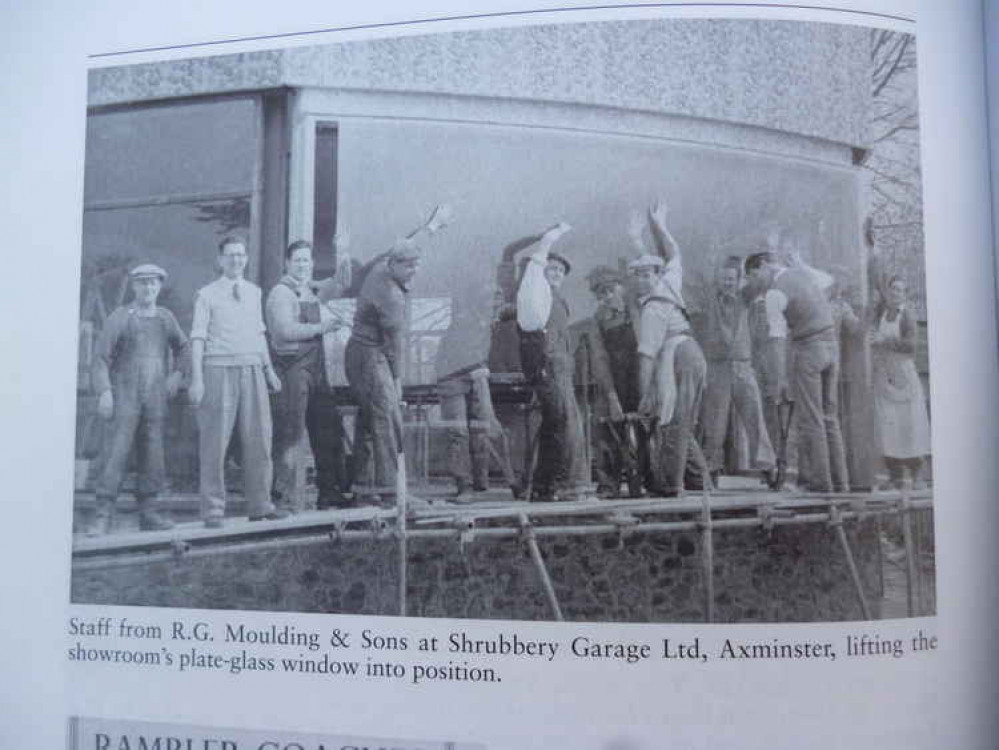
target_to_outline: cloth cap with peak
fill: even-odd
[[[568,259],[563,255],[553,251],[549,251],[548,256],[549,261],[553,260],[563,264],[565,274],[568,275],[571,271],[571,265]]]
[[[591,291],[595,291],[601,287],[611,284],[619,284],[623,283],[623,279],[620,273],[615,269],[605,265],[601,265],[592,269],[587,275],[587,280]]]
[[[650,254],[646,254],[629,261],[628,266],[629,271],[632,271],[643,268],[665,268],[665,261],[659,256]]]
[[[416,242],[410,239],[401,239],[396,242],[389,251],[388,257],[389,261],[407,261],[416,260],[422,257],[422,250]]]
[[[154,264],[142,264],[132,269],[129,273],[129,277],[133,280],[143,278],[158,278],[162,281],[166,280],[168,276],[167,272],[159,266]]]

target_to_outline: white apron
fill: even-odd
[[[912,355],[875,347],[873,351],[873,383],[878,430],[883,456],[901,459],[922,457],[931,454],[929,424],[923,389]],[[887,314],[882,314],[877,331],[880,336],[900,339],[900,322],[902,316],[900,312],[894,321],[887,321]]]

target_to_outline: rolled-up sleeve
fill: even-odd
[[[777,338],[786,339],[788,335],[788,328],[785,313],[788,302],[786,295],[778,289],[769,289],[765,296],[765,303],[768,334],[769,338]]]
[[[194,340],[196,339],[207,340],[208,328],[211,313],[210,304],[207,298],[205,291],[201,290],[195,295],[193,319],[190,339]]]
[[[551,289],[544,275],[546,261],[535,256],[531,258],[525,270],[517,296],[517,319],[521,329],[527,332],[541,331],[547,323],[551,312],[552,300]]]

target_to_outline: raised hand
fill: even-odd
[[[629,215],[627,233],[633,244],[640,253],[644,254],[646,250],[643,238],[643,233],[645,226],[645,222],[639,211],[632,211]]]
[[[337,245],[336,267],[334,272],[334,276],[340,288],[345,289],[349,288],[352,283],[353,265],[352,258],[349,252]]]
[[[333,241],[334,247],[338,253],[345,251],[349,248],[351,239],[349,231],[347,228],[339,228],[336,232]]]
[[[649,218],[660,227],[665,227],[668,209],[665,201],[661,199],[653,204],[649,209]]]
[[[553,242],[570,231],[571,231],[571,226],[563,220],[546,231],[544,236]]]
[[[454,219],[454,213],[452,207],[447,204],[440,204],[434,210],[426,225],[427,231],[432,233],[436,232],[452,223]]]

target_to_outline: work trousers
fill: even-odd
[[[135,494],[141,498],[153,497],[161,492],[165,484],[164,442],[163,438],[166,413],[166,392],[143,395],[135,388],[114,389],[115,404],[105,462],[96,486],[97,497],[116,498],[120,490],[133,446],[136,452],[138,480]]]
[[[798,441],[799,484],[807,490],[821,492],[846,491],[850,488],[843,440],[839,420],[839,355],[831,328],[830,331],[792,343],[794,361],[791,373],[791,385],[795,406],[794,418]]]
[[[494,412],[487,376],[466,374],[442,380],[439,385],[441,416],[446,428],[448,471],[460,486],[471,483],[475,489],[487,489],[489,480],[490,453],[495,455],[506,482],[511,487],[516,484],[516,477],[512,467],[508,435]]]
[[[775,454],[775,465],[777,461],[777,455],[782,449],[780,419],[778,404],[777,380],[775,374],[769,372],[770,367],[766,354],[766,343],[762,343],[754,352],[754,370],[763,398],[763,409],[767,434]],[[795,416],[791,420],[787,430],[786,443],[783,447],[783,455],[785,469],[789,475],[796,478],[798,474],[798,442]],[[782,341],[785,351],[785,362],[788,373],[794,370],[794,350],[786,341]]]
[[[325,382],[321,352],[317,349],[304,354],[272,356],[272,362],[282,383],[282,390],[271,397],[274,428],[273,450],[274,464],[274,495],[277,502],[294,511],[302,507],[303,473],[302,468],[303,438],[307,435],[315,463],[317,488],[321,499],[336,497],[349,489],[349,476],[346,469],[343,444],[343,422]]]
[[[274,511],[270,496],[272,481],[272,462],[271,453],[272,423],[268,391],[262,365],[219,366],[206,364],[204,368],[205,393],[198,412],[199,436],[200,489],[203,518],[224,516],[226,500],[224,473],[226,451],[234,429],[238,430],[242,454],[243,490],[250,517],[264,516]]]
[[[345,371],[352,393],[358,404],[358,411],[355,425],[354,456],[355,494],[389,494],[396,493],[397,463],[402,443],[402,418],[400,399],[387,359],[380,348],[359,344],[353,339],[348,342],[345,352]]]
[[[552,357],[532,385],[536,395],[541,417],[541,421],[537,435],[537,453],[532,482],[532,494],[538,499],[550,499],[557,490],[576,492],[583,488],[586,480],[585,449],[580,417],[573,387],[572,368],[568,359]]]
[[[677,395],[673,417],[667,425],[660,425],[650,455],[653,491],[671,494],[697,481],[701,472],[691,449],[705,387],[707,365],[699,344],[692,338],[687,338],[678,344],[675,352],[674,365],[677,388]]]
[[[724,445],[731,412],[734,408],[746,432],[749,444],[751,464],[753,468],[764,470],[773,468],[775,459],[774,452],[766,426],[760,392],[754,372],[749,360],[712,360],[708,366],[706,391],[704,396],[703,421],[704,447],[708,464],[712,471],[721,471],[724,465]]]
[[[648,462],[647,449],[648,442],[643,429],[626,421],[611,423],[604,417],[594,426],[593,437],[595,456],[594,469],[598,492],[603,495],[616,496],[620,493],[622,479],[627,480],[629,487],[629,494],[638,495],[642,486]],[[629,441],[629,431],[633,431],[634,439]]]

